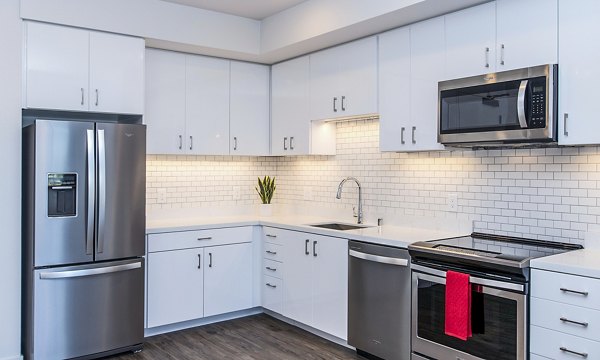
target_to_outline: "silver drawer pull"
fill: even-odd
[[[278,235],[270,234],[265,234],[265,236],[273,238],[276,238],[277,236]]]
[[[278,253],[273,251],[268,250],[265,252],[272,255],[276,255]]]
[[[276,272],[277,270],[277,269],[269,267],[266,267],[267,270]]]
[[[201,237],[196,239],[199,241],[208,240],[210,240],[212,239],[212,237]]]
[[[588,357],[588,353],[584,353],[571,350],[570,350],[565,347],[560,347],[559,349],[564,352],[569,353],[575,355],[577,355],[581,357],[586,358]]]
[[[275,285],[269,284],[271,283],[266,283],[266,286],[273,288],[274,288],[278,287]]]
[[[570,323],[578,325],[585,327],[588,327],[588,322],[582,322],[570,320],[564,317],[562,317],[559,319],[563,322]]]
[[[584,296],[588,296],[589,293],[586,291],[581,291],[571,290],[566,288],[562,288],[561,286],[560,290],[564,292],[572,293]]]

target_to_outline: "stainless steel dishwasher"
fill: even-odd
[[[356,348],[359,354],[367,356],[371,355],[388,360],[409,360],[411,352],[410,346],[411,326],[411,291],[410,256],[406,249],[377,245],[354,241],[349,241],[348,331],[348,343]]]

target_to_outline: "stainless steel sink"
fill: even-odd
[[[314,227],[330,229],[343,231],[359,229],[368,227],[369,226],[338,223],[326,223],[322,224],[311,224],[308,226]]]

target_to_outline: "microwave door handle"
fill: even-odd
[[[521,128],[528,128],[527,121],[525,111],[525,101],[527,86],[529,80],[522,80],[519,87],[517,101],[517,110],[518,120]]]

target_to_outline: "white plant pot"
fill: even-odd
[[[273,204],[260,204],[259,211],[260,216],[263,217],[268,217],[272,216],[273,212]]]

